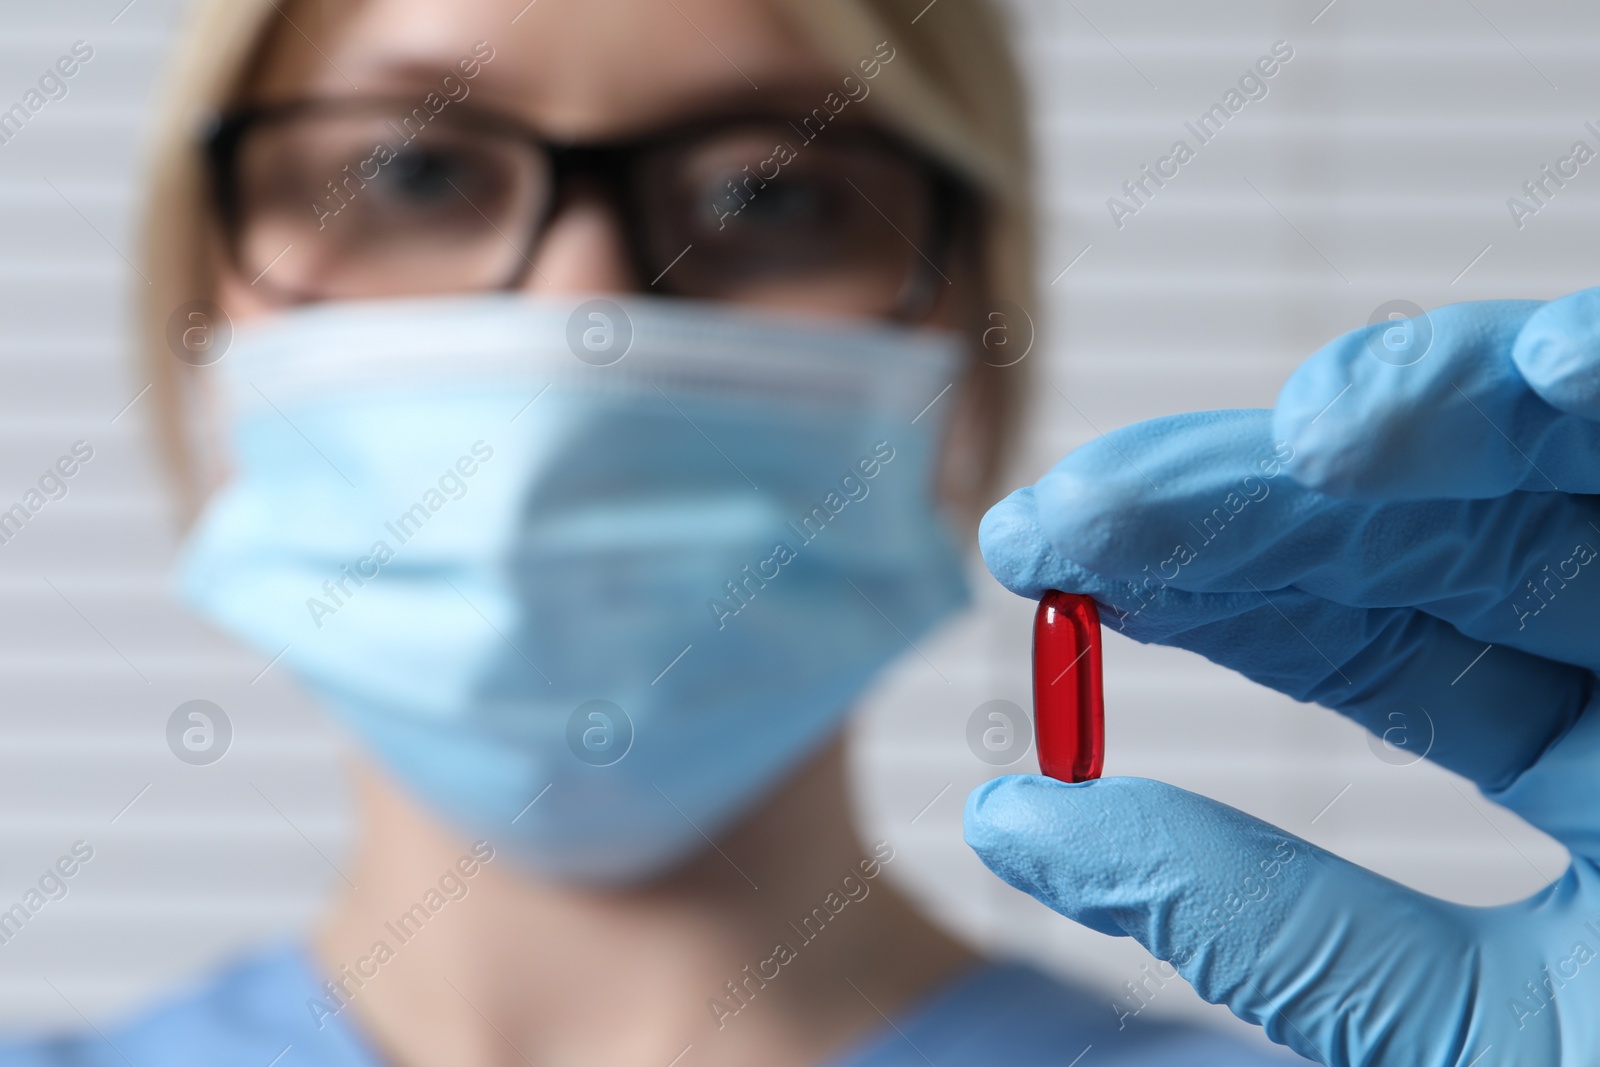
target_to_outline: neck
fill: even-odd
[[[750,1062],[797,1067],[825,1060],[974,963],[973,955],[920,917],[881,874],[894,855],[894,842],[862,843],[851,825],[841,744],[831,744],[736,828],[667,877],[641,888],[599,890],[534,880],[515,870],[509,855],[475,863],[471,844],[437,823],[376,770],[358,767],[356,778],[364,825],[348,888],[314,942],[316,959],[340,987],[341,1019],[356,1026],[398,1067],[597,1063],[662,1067],[693,1045],[696,1067]],[[400,922],[420,902],[434,912],[424,921]]]

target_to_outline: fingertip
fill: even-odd
[[[965,842],[981,854],[996,847],[1006,836],[1011,806],[1008,801],[1009,785],[1017,776],[1006,776],[984,781],[970,792],[963,811],[963,829]]]
[[[1014,492],[989,509],[981,521],[979,529],[979,547],[986,566],[998,582],[1017,595],[1036,600],[1051,589],[1086,593],[1113,603],[1119,599],[1113,585],[1057,552],[1041,526],[1036,507],[1036,489],[1027,487]]]
[[[1086,839],[1079,812],[1068,796],[1098,783],[1065,783],[1040,775],[1011,775],[984,782],[969,794],[964,813],[963,837],[989,870],[1008,884],[1069,917],[1109,934],[1123,932],[1103,916],[1086,914],[1079,905],[1078,891],[1086,880],[1095,882],[1110,861],[1099,855],[1094,841]]]
[[[1587,418],[1600,419],[1600,288],[1584,290],[1544,305],[1527,320],[1512,347],[1512,359],[1531,389],[1554,408]]]
[[[1112,778],[1067,784],[1041,775],[1016,775],[985,782],[968,797],[963,836],[987,867],[1002,880],[1078,923],[1111,936],[1124,936],[1144,927],[1141,918],[1167,887],[1150,873],[1172,863],[1172,856],[1152,855],[1141,825],[1162,818],[1163,799],[1173,789],[1144,779]]]
[[[980,553],[991,574],[1006,588],[1019,595],[1036,597],[1043,591],[1036,583],[1041,558],[1049,549],[1037,521],[1033,486],[1028,486],[1013,492],[991,507],[980,520],[978,538]]]
[[[969,795],[964,812],[965,823],[969,827],[980,825],[1002,831],[1017,827],[1019,822],[1034,823],[1040,792],[1059,788],[1076,789],[1093,783],[1064,783],[1041,774],[1014,774],[990,779],[975,787]]]
[[[982,783],[970,793],[964,809],[964,836],[967,843],[994,869],[999,870],[989,857],[1055,847],[1064,836],[1071,836],[1077,810],[1063,794],[1068,791],[1080,791],[1103,784],[1098,780],[1069,784],[1040,774],[1022,774],[999,777]]]
[[[965,803],[963,813],[963,833],[965,844],[982,854],[994,847],[996,840],[995,833],[997,822],[991,815],[998,814],[990,803],[992,795],[1009,780],[1009,776],[985,781],[971,791]]]
[[[1093,458],[1074,453],[1041,479],[1036,504],[1039,521],[1057,551],[1100,573],[1118,576],[1113,549],[1117,542],[1119,529],[1136,520],[1139,496],[1127,492],[1120,479],[1093,464]]]

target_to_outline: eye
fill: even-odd
[[[708,208],[704,218],[716,229],[737,227],[746,232],[806,229],[837,224],[840,214],[838,182],[818,174],[788,173],[764,183],[751,180],[743,171],[728,171],[708,183],[698,200]]]
[[[456,190],[462,187],[469,171],[458,156],[432,149],[406,149],[398,154],[382,168],[380,178],[387,196],[421,206],[436,204],[443,199],[457,199],[459,195]]]
[[[747,203],[740,220],[749,226],[766,228],[789,227],[819,222],[828,215],[832,192],[820,183],[796,177],[792,179],[781,178],[756,192],[754,198]]]

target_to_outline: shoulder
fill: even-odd
[[[835,1067],[894,1067],[937,1063],[942,1067],[1003,1063],[1016,1067],[1072,1064],[1078,1056],[1098,1067],[1280,1067],[1303,1062],[1287,1051],[1261,1047],[1200,1026],[1121,1015],[1109,1000],[1059,981],[1034,968],[1019,964],[990,964],[961,977],[838,1061]]]
[[[298,946],[266,950],[221,969],[186,991],[121,1024],[0,1044],[0,1067],[128,1067],[173,1067],[201,1063],[217,1067],[378,1067],[378,1062],[337,1017],[319,1019],[312,1009],[318,995],[310,965]]]

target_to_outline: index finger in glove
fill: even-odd
[[[1592,638],[1592,621],[1600,611],[1600,499],[1523,492],[1496,499],[1369,501],[1343,499],[1307,488],[1288,476],[1299,468],[1300,456],[1271,435],[1271,413],[1246,410],[1176,416],[1123,427],[1069,454],[1040,480],[1031,496],[1040,529],[1057,555],[1101,576],[1131,582],[1134,594],[1170,587],[1205,593],[1261,594],[1291,588],[1354,607],[1415,607],[1445,620],[1470,637],[1600,669],[1600,644]]]

